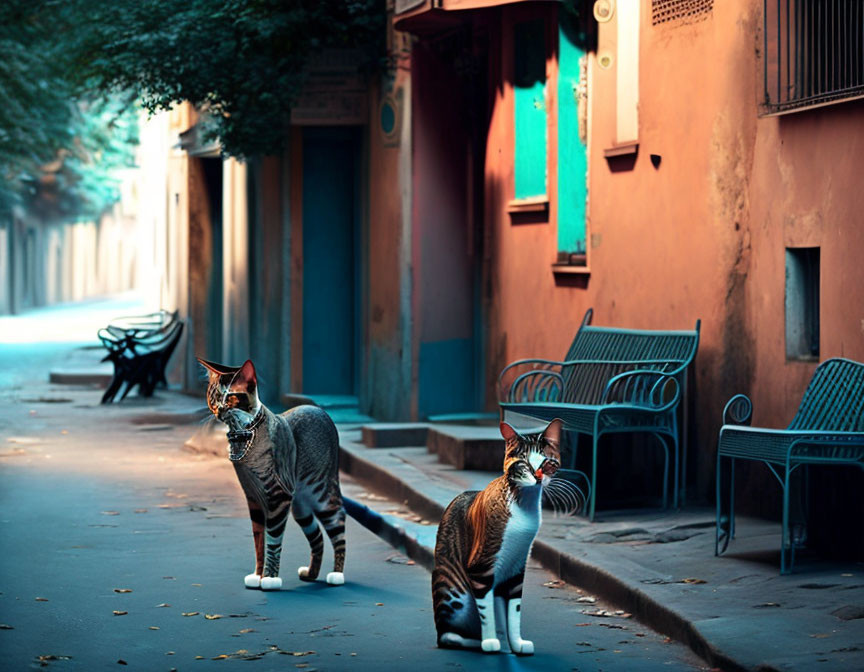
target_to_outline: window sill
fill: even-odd
[[[590,275],[590,269],[587,265],[583,266],[573,265],[569,264],[553,263],[552,268],[553,274],[558,275]]]
[[[604,149],[604,157],[609,158],[634,155],[638,153],[639,142],[631,143],[621,145],[617,145]]]
[[[799,355],[791,356],[787,354],[786,357],[786,363],[789,364],[799,363],[806,364],[819,363],[820,359],[819,355]]]
[[[513,214],[535,214],[548,213],[549,201],[547,196],[540,196],[527,198],[513,199],[508,202],[506,208],[508,213]]]

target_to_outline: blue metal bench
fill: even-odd
[[[795,546],[790,533],[790,478],[799,467],[814,464],[855,465],[864,469],[864,364],[847,359],[836,358],[825,361],[816,368],[796,414],[787,430],[749,427],[752,416],[752,401],[744,394],[735,395],[725,406],[723,418],[724,424],[719,433],[716,481],[716,520],[715,555],[723,554],[735,533],[734,494],[734,475],[735,461],[741,459],[761,461],[768,467],[780,483],[783,498],[781,548],[781,575],[791,571],[794,563]],[[722,461],[724,457],[732,461],[727,496],[729,513],[723,516]]]
[[[682,393],[686,393],[686,370],[695,357],[698,346],[700,322],[690,331],[662,331],[626,329],[591,326],[593,311],[589,309],[563,361],[555,361],[535,358],[519,360],[508,365],[499,375],[500,405],[503,420],[514,414],[547,421],[560,417],[566,430],[593,436],[591,481],[588,518],[594,520],[595,510],[598,446],[601,435],[615,433],[648,432],[658,437],[665,455],[663,493],[664,508],[668,500],[669,458],[669,441],[673,450],[673,506],[678,506],[679,486],[679,438],[677,413]]]

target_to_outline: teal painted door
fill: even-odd
[[[303,135],[302,213],[303,217],[303,313],[302,334],[303,392],[309,394],[329,394],[354,395],[356,391],[355,379],[357,326],[356,259],[358,246],[356,236],[357,209],[356,176],[357,135],[353,128],[306,128]]]

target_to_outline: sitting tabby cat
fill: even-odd
[[[495,601],[503,602],[507,636],[511,651],[522,656],[534,654],[533,643],[521,637],[521,597],[526,563],[531,546],[540,526],[542,492],[560,466],[559,444],[562,422],[556,418],[542,432],[522,436],[505,422],[499,426],[506,442],[503,475],[492,481],[484,490],[464,492],[456,497],[445,510],[437,534],[432,584],[434,615],[439,647],[481,648],[486,652],[500,651],[501,645],[496,633]]]
[[[283,535],[289,509],[306,536],[311,548],[310,565],[298,569],[299,579],[313,582],[319,574],[323,553],[323,536],[315,519],[321,522],[330,538],[334,551],[334,570],[325,577],[328,584],[339,585],[344,583],[343,569],[345,557],[345,516],[339,482],[338,461],[338,434],[333,422],[323,409],[309,405],[299,406],[280,415],[275,414],[258,401],[256,374],[252,362],[248,360],[240,367],[226,366],[198,359],[209,372],[208,406],[217,418],[228,426],[229,457],[233,463],[249,507],[256,555],[255,572],[244,577],[246,588],[278,591],[283,581],[278,577]]]

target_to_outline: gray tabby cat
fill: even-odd
[[[324,526],[334,548],[334,570],[325,577],[328,585],[344,584],[345,536],[345,516],[339,482],[337,429],[326,412],[315,406],[299,406],[277,416],[258,400],[256,372],[250,359],[240,367],[231,367],[198,359],[209,372],[207,404],[216,417],[228,426],[229,455],[247,499],[251,519],[256,557],[255,571],[244,578],[247,589],[279,590],[282,585],[279,570],[283,536],[289,509],[306,536],[311,548],[310,565],[298,569],[299,579],[313,582],[319,574],[323,553],[323,536],[315,518]]]
[[[532,544],[541,524],[541,506],[544,495],[555,491],[557,479],[552,479],[560,466],[559,444],[562,422],[556,418],[542,432],[522,435],[505,422],[499,427],[506,441],[503,474],[481,491],[468,491],[457,496],[444,511],[437,533],[432,578],[433,608],[439,648],[479,648],[488,653],[501,651],[501,644],[496,633],[496,602],[500,603],[510,650],[519,655],[533,655],[534,643],[521,637],[521,602],[526,563]]]

